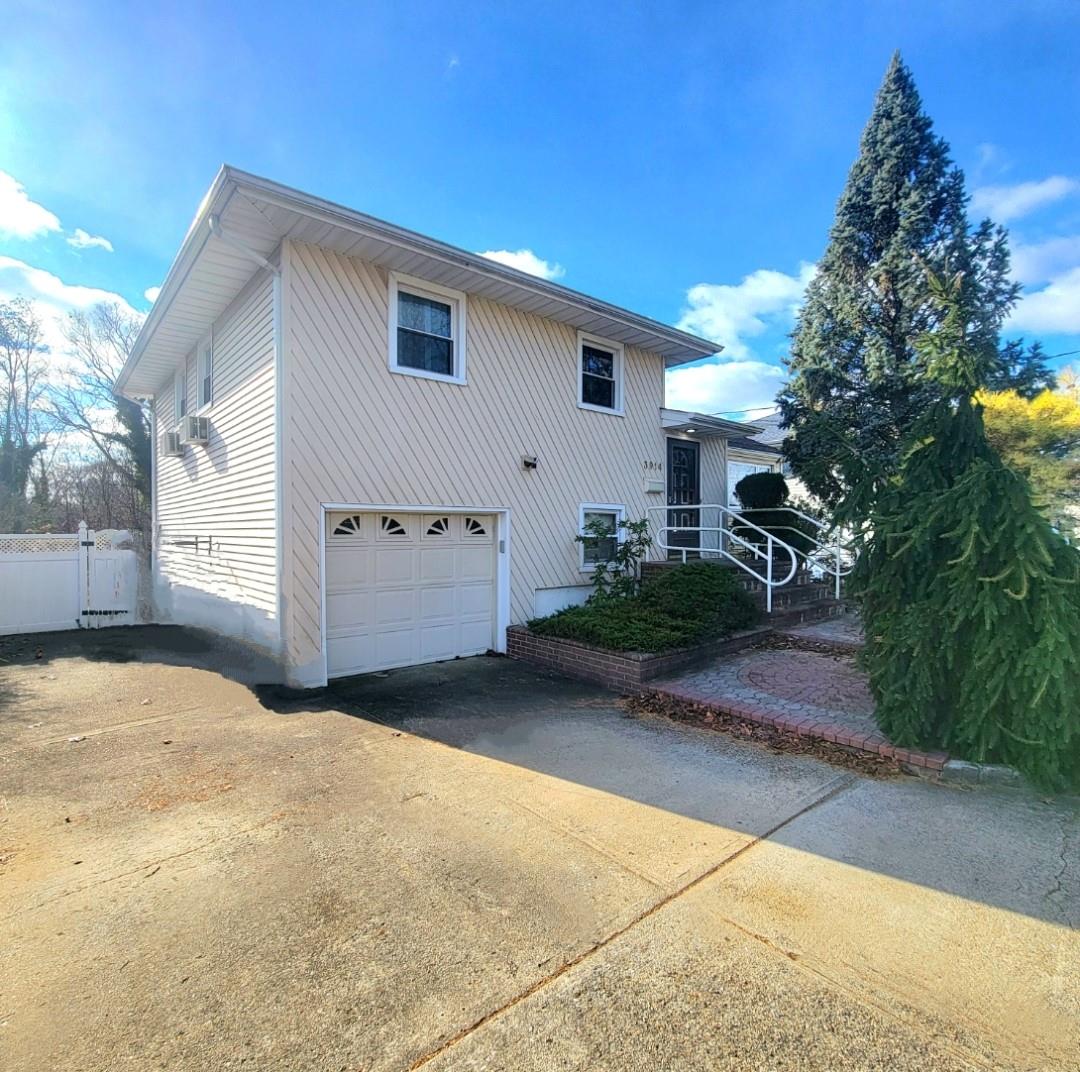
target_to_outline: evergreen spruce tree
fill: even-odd
[[[790,383],[778,400],[789,435],[783,450],[809,491],[828,503],[836,503],[846,491],[843,459],[853,451],[860,457],[894,470],[900,440],[938,395],[938,385],[928,377],[911,341],[934,326],[937,312],[927,290],[928,271],[938,275],[962,273],[963,303],[972,316],[969,344],[979,350],[988,384],[997,389],[1017,388],[1030,395],[1047,384],[1049,374],[1040,355],[1015,343],[1001,351],[998,333],[1020,290],[1009,278],[1009,255],[1005,231],[987,220],[974,229],[969,226],[963,173],[950,161],[948,144],[934,133],[908,68],[897,53],[890,63],[836,212],[828,246],[810,287],[793,337]]]
[[[963,283],[955,277],[948,286],[931,278],[931,293],[943,315],[935,328],[916,343],[917,354],[940,391],[907,436],[897,474],[847,467],[854,490],[841,512],[868,520],[866,542],[852,578],[851,590],[861,604],[867,640],[864,656],[882,730],[898,745],[942,748],[971,761],[1007,763],[1046,787],[1080,784],[1080,554],[1055,532],[1036,505],[1026,478],[1003,464],[985,438],[981,408],[972,396],[986,377],[986,353],[962,303]]]

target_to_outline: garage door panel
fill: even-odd
[[[396,631],[388,630],[379,630],[375,636],[374,665],[369,668],[375,670],[410,665],[416,661],[416,630],[410,626]]]
[[[490,620],[493,607],[493,586],[489,584],[463,584],[458,590],[460,598],[460,613],[464,616],[484,615]]]
[[[420,590],[420,617],[425,622],[429,622],[435,619],[453,619],[455,615],[455,609],[457,588],[451,586],[442,586],[438,587],[426,587]]]
[[[489,544],[482,546],[468,546],[459,548],[457,552],[457,577],[462,580],[483,580],[490,579],[493,575],[493,559],[492,548]]]
[[[459,635],[457,625],[453,623],[442,624],[442,625],[422,627],[419,631],[419,647],[420,661],[434,661],[442,659],[449,659],[463,653],[459,644]]]
[[[415,621],[417,615],[418,593],[415,588],[376,590],[367,597],[374,602],[374,623],[375,627],[398,626]]]
[[[336,550],[327,554],[328,575],[334,582],[328,586],[328,590],[350,587],[367,584],[372,576],[371,550],[360,545],[354,545],[346,550]]]
[[[456,567],[454,549],[444,547],[436,548],[424,547],[419,552],[419,561],[420,565],[418,579],[422,582],[448,582],[454,580]]]
[[[486,621],[462,622],[460,628],[460,641],[462,652],[466,654],[481,654],[491,648],[492,628],[492,623],[490,619]]]
[[[481,653],[492,647],[495,615],[495,519],[492,515],[416,514],[392,511],[328,515],[326,565],[327,662],[329,676],[343,676]]]
[[[411,547],[398,547],[393,549],[379,548],[375,553],[375,570],[370,582],[377,585],[406,583],[416,580],[416,550]]]
[[[327,594],[327,620],[328,636],[350,634],[369,628],[372,623],[370,619],[372,604],[370,593],[363,591],[346,591]]]
[[[373,665],[374,651],[371,634],[340,636],[327,646],[328,675],[333,676],[359,672],[360,668],[365,668]]]

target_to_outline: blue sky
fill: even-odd
[[[0,53],[0,299],[23,292],[49,316],[113,293],[144,312],[219,164],[236,165],[479,252],[530,251],[521,262],[568,285],[715,338],[727,347],[722,358],[676,373],[669,385],[674,402],[713,411],[763,406],[775,392],[795,308],[826,241],[833,210],[890,54],[901,48],[939,133],[949,141],[979,208],[1010,227],[1018,275],[1028,289],[1009,331],[1042,340],[1051,354],[1080,349],[1080,139],[1075,135],[1080,93],[1080,5],[1073,0],[1016,2],[745,2],[664,4],[298,3],[23,3],[9,0]]]

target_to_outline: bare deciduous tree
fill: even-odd
[[[87,311],[72,311],[62,329],[71,349],[71,364],[63,381],[49,391],[49,413],[59,426],[91,442],[115,478],[128,487],[138,506],[133,525],[143,530],[146,526],[150,488],[150,466],[151,446],[148,416],[141,405],[115,393],[114,382],[138,334],[141,322],[118,305],[102,303]]]
[[[42,330],[40,320],[27,299],[18,298],[0,305],[0,531],[23,531],[29,515],[26,492],[34,459],[45,449],[40,407],[45,386],[45,366],[42,356]]]

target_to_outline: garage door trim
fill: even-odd
[[[353,511],[363,513],[382,511],[413,514],[425,514],[429,513],[493,515],[496,519],[495,550],[496,561],[495,578],[495,626],[494,649],[502,653],[506,652],[506,636],[510,615],[510,551],[511,509],[505,506],[383,503],[331,502],[321,504],[319,531],[320,595],[320,617],[322,684],[328,683],[327,597],[327,581],[326,535],[328,516],[331,512]]]

